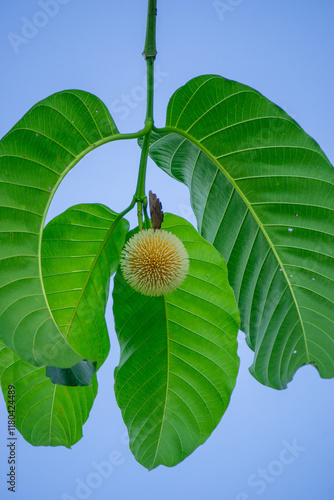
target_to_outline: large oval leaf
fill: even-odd
[[[226,265],[220,254],[185,220],[166,213],[163,228],[178,236],[188,251],[190,265],[188,274],[182,285],[173,293],[160,297],[147,297],[136,292],[125,282],[120,270],[116,274],[113,294],[115,325],[121,348],[120,364],[115,371],[115,387],[116,397],[129,432],[131,449],[137,460],[149,470],[160,465],[175,466],[206,440],[218,423],[227,408],[237,375],[239,363],[236,340],[239,323],[239,314],[232,290],[228,283]]]
[[[2,340],[0,338],[0,377],[2,390],[9,413],[15,415],[15,425],[26,441],[35,446],[57,446],[61,445],[69,447],[77,442],[82,436],[82,427],[87,419],[97,393],[97,386],[96,375],[94,375],[91,386],[81,387],[66,387],[52,384],[50,380],[45,374],[45,367],[39,368],[28,364],[18,357],[16,353],[6,348]],[[8,388],[14,392],[13,405],[9,405]]]
[[[70,208],[50,222],[44,229],[41,254],[43,282],[49,306],[54,319],[65,337],[68,341],[82,357],[97,361],[98,369],[108,356],[110,344],[105,317],[105,312],[109,291],[110,276],[117,270],[120,255],[130,225],[123,219],[117,221],[117,214],[111,211],[108,207],[97,204],[81,204]]]
[[[6,346],[19,354],[22,359],[34,365],[57,365],[61,367],[69,367],[80,361],[81,357],[70,344],[63,332],[58,327],[48,305],[42,279],[40,255],[44,220],[53,195],[65,174],[88,152],[100,144],[111,140],[117,136],[117,129],[108,111],[102,102],[96,97],[83,91],[70,90],[55,94],[36,104],[10,131],[0,142],[0,334]]]
[[[333,310],[334,294],[333,255],[334,243],[333,192],[334,170],[318,144],[304,132],[298,124],[281,109],[252,88],[214,75],[194,78],[172,96],[168,107],[166,128],[158,130],[152,141],[150,155],[162,169],[188,186],[191,194],[191,201],[201,234],[219,250],[227,261],[230,281],[240,308],[242,329],[246,334],[248,343],[255,352],[251,373],[261,382],[278,389],[284,388],[299,367],[307,363],[315,364],[322,378],[334,377],[334,321]]]

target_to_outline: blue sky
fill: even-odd
[[[276,391],[261,385],[247,372],[253,358],[240,333],[241,368],[229,408],[211,437],[186,460],[173,469],[161,467],[149,472],[136,462],[128,448],[125,429],[113,392],[113,371],[119,355],[110,302],[107,311],[112,347],[109,358],[99,373],[99,393],[84,429],[84,438],[70,450],[63,448],[33,448],[22,439],[18,441],[18,476],[16,500],[64,500],[83,498],[106,500],[111,498],[170,499],[254,500],[313,499],[332,500],[334,488],[334,436],[332,430],[334,406],[334,381],[320,379],[315,369],[309,366],[298,371],[286,391]],[[283,0],[269,2],[265,0],[158,0],[155,106],[155,124],[163,127],[168,100],[174,91],[193,77],[201,74],[215,73],[254,87],[290,114],[320,145],[332,163],[334,159],[333,124],[334,105],[333,92],[334,3],[330,0]],[[59,90],[77,88],[92,92],[102,99],[111,111],[120,132],[133,132],[142,128],[145,114],[145,62],[141,55],[144,46],[146,15],[146,0],[103,1],[99,0],[11,0],[0,4],[0,42],[2,59],[0,135],[4,135],[34,103]],[[49,219],[78,203],[104,203],[117,212],[128,205],[134,190],[140,151],[135,141],[124,141],[107,145],[89,154],[65,178],[52,202]],[[146,187],[157,192],[165,210],[183,216],[195,225],[186,188],[169,178],[150,162]],[[6,434],[7,420],[4,403],[0,400],[0,490],[2,499],[12,498],[3,485],[7,466]],[[90,486],[102,462],[109,462],[108,471],[95,488]],[[137,225],[134,211],[129,218],[132,226]]]

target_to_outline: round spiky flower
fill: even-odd
[[[120,263],[124,278],[135,290],[145,295],[154,296],[158,296],[173,292],[184,280],[189,268],[189,261],[187,252],[183,244],[178,237],[171,233],[161,229],[155,230],[151,229],[143,230],[135,234],[127,243],[122,252],[122,258]]]

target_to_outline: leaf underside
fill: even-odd
[[[47,301],[41,274],[41,243],[45,217],[53,195],[63,177],[84,155],[102,143],[113,140],[119,133],[105,105],[96,97],[83,91],[67,90],[53,95],[36,104],[8,133],[1,141],[0,146],[0,334],[6,346],[18,353],[21,358],[34,366],[53,365],[66,368],[78,363],[82,358],[75,350],[58,326],[50,311]]]
[[[128,229],[128,222],[123,219],[115,225],[117,215],[105,206],[96,204],[81,204],[71,208],[52,220],[44,229],[41,256],[44,284],[51,311],[55,320],[66,336],[74,336],[73,344],[82,355],[88,354],[99,361],[93,363],[88,359],[83,360],[70,368],[62,368],[51,366],[39,368],[28,364],[0,341],[0,369],[2,389],[6,400],[7,385],[15,385],[15,411],[16,427],[26,440],[34,445],[56,446],[61,445],[69,447],[77,442],[82,436],[82,427],[87,418],[97,393],[96,371],[104,361],[109,351],[109,339],[104,315],[108,296],[110,276],[118,267],[119,257]]]
[[[166,213],[162,228],[175,234],[183,243],[189,255],[189,272],[183,284],[174,292],[161,297],[148,297],[135,292],[125,281],[120,270],[116,273],[113,292],[115,325],[121,349],[120,363],[115,371],[115,394],[130,436],[130,447],[137,461],[150,470],[160,465],[175,466],[206,440],[218,423],[227,408],[237,375],[239,363],[236,340],[239,323],[239,314],[232,290],[228,283],[226,265],[220,254],[185,220]]]
[[[43,282],[49,306],[54,319],[63,334],[69,342],[83,358],[97,361],[97,369],[101,366],[108,354],[110,346],[109,337],[105,317],[105,312],[109,291],[110,276],[116,272],[119,263],[119,259],[129,227],[128,221],[122,219],[116,222],[117,214],[105,206],[97,204],[82,204],[72,207],[53,219],[44,229],[41,254]]]
[[[45,367],[40,368],[30,365],[22,360],[12,351],[7,349],[0,338],[0,375],[2,391],[6,402],[8,402],[8,386],[15,385],[14,402],[15,426],[27,442],[35,446],[65,446],[69,448],[82,438],[82,427],[87,419],[97,393],[97,384],[96,375],[94,375],[90,386],[82,387],[69,387],[54,385],[45,374]],[[8,412],[12,413],[12,407],[7,403]]]
[[[157,165],[174,178],[186,184],[190,191],[192,205],[201,235],[219,250],[227,262],[230,282],[240,309],[242,330],[246,333],[247,342],[254,351],[254,360],[250,370],[254,377],[264,384],[279,389],[285,388],[299,367],[308,363],[314,364],[323,378],[332,378],[334,374],[334,272],[334,223],[333,168],[317,143],[304,132],[298,124],[281,109],[252,88],[213,74],[195,78],[175,92],[168,105],[166,127],[157,131],[152,137],[150,155]]]
[[[70,368],[60,368],[51,366],[47,366],[45,372],[46,376],[50,378],[51,382],[54,384],[68,386],[87,386],[92,384],[92,378],[96,372],[96,367],[97,363],[89,360],[83,360]]]

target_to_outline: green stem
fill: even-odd
[[[146,31],[145,47],[144,48],[143,55],[145,59],[150,58],[155,59],[157,53],[156,48],[156,35],[155,37],[156,31],[156,15],[157,11],[156,8],[157,0],[148,0],[147,22]]]
[[[138,221],[140,231],[143,227],[142,216],[142,207],[144,206],[145,211],[147,203],[147,198],[145,194],[145,183],[147,164],[149,145],[150,145],[151,129],[144,137],[140,161],[138,177],[137,186],[135,196],[137,202],[138,212]]]
[[[147,77],[147,99],[145,123],[145,128],[146,132],[144,136],[140,161],[137,185],[136,192],[134,197],[137,202],[138,219],[139,229],[143,228],[143,210],[144,208],[145,220],[147,223],[148,221],[146,209],[147,203],[147,198],[145,194],[145,184],[147,165],[148,154],[152,129],[154,125],[153,112],[154,88],[154,61],[157,53],[156,48],[155,34],[156,30],[156,8],[157,0],[148,0],[148,6],[147,21],[145,45],[143,55],[146,61]]]
[[[120,213],[117,216],[115,220],[110,229],[110,232],[114,231],[113,230],[121,219],[129,212],[134,208],[136,201],[134,196],[129,206]]]
[[[153,115],[153,110],[154,88],[154,58],[146,58],[147,80],[147,102],[145,122],[145,127],[152,127],[154,122]]]

